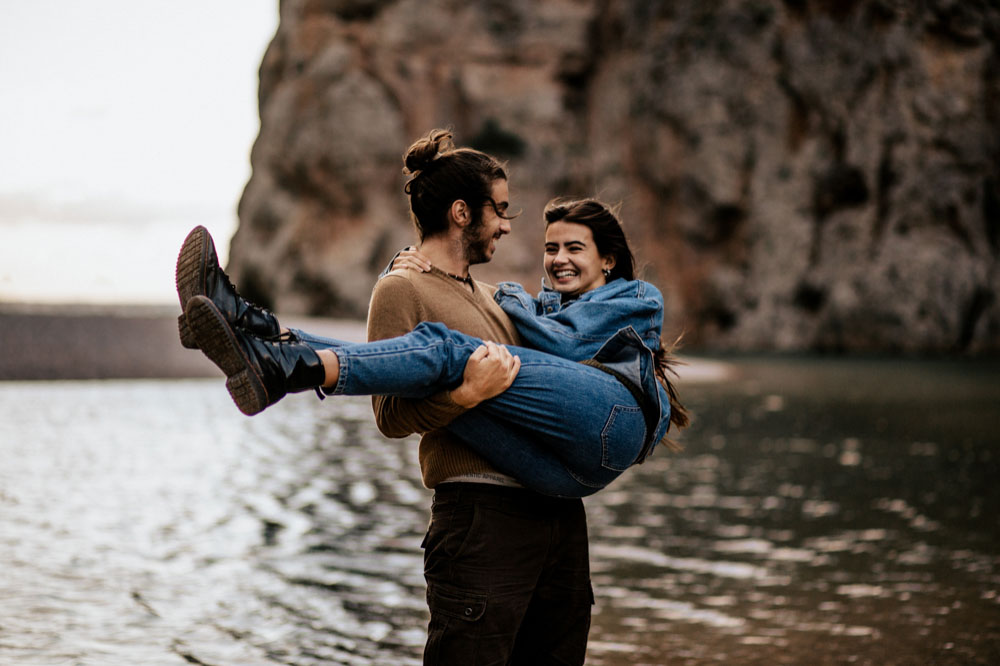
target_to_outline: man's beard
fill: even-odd
[[[463,230],[463,243],[468,263],[471,265],[490,262],[491,258],[489,248],[494,236],[481,237],[485,224],[480,220],[472,223]]]

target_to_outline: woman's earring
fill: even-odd
[[[605,268],[601,270],[603,271],[602,272],[606,278],[610,276],[611,272],[611,268]]]

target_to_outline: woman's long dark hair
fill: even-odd
[[[598,253],[601,257],[614,257],[614,265],[606,278],[609,282],[618,278],[635,280],[635,260],[620,222],[615,212],[610,207],[595,199],[568,199],[558,198],[550,201],[544,209],[544,216],[547,226],[556,222],[564,222],[584,225],[591,230]],[[656,377],[668,394],[671,409],[670,424],[679,428],[686,428],[690,422],[690,415],[680,401],[671,377],[677,378],[676,366],[682,364],[673,353],[680,345],[680,336],[668,347],[661,342],[654,356],[654,370]],[[665,437],[664,442],[671,450],[678,451],[682,447]]]

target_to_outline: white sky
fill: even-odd
[[[256,102],[259,62],[277,26],[277,0],[0,0],[0,301],[99,302],[174,302],[173,268],[177,250],[189,228],[202,223],[216,236],[222,261],[236,223],[236,204],[250,174],[249,153],[259,127]]]

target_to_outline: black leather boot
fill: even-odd
[[[184,347],[196,349],[198,345],[190,329],[184,312],[190,299],[197,294],[210,298],[232,326],[265,338],[275,337],[280,334],[280,326],[275,316],[267,310],[248,301],[239,294],[219,264],[213,240],[207,229],[199,225],[190,232],[184,242],[177,258],[175,278],[182,311],[178,321],[178,325],[181,342]]]
[[[188,303],[185,313],[192,333],[199,347],[227,376],[227,388],[236,405],[244,414],[253,415],[278,401],[288,393],[303,391],[321,386],[325,379],[325,370],[317,353],[290,332],[279,338],[263,339],[249,332],[234,328],[212,300],[197,294]]]

